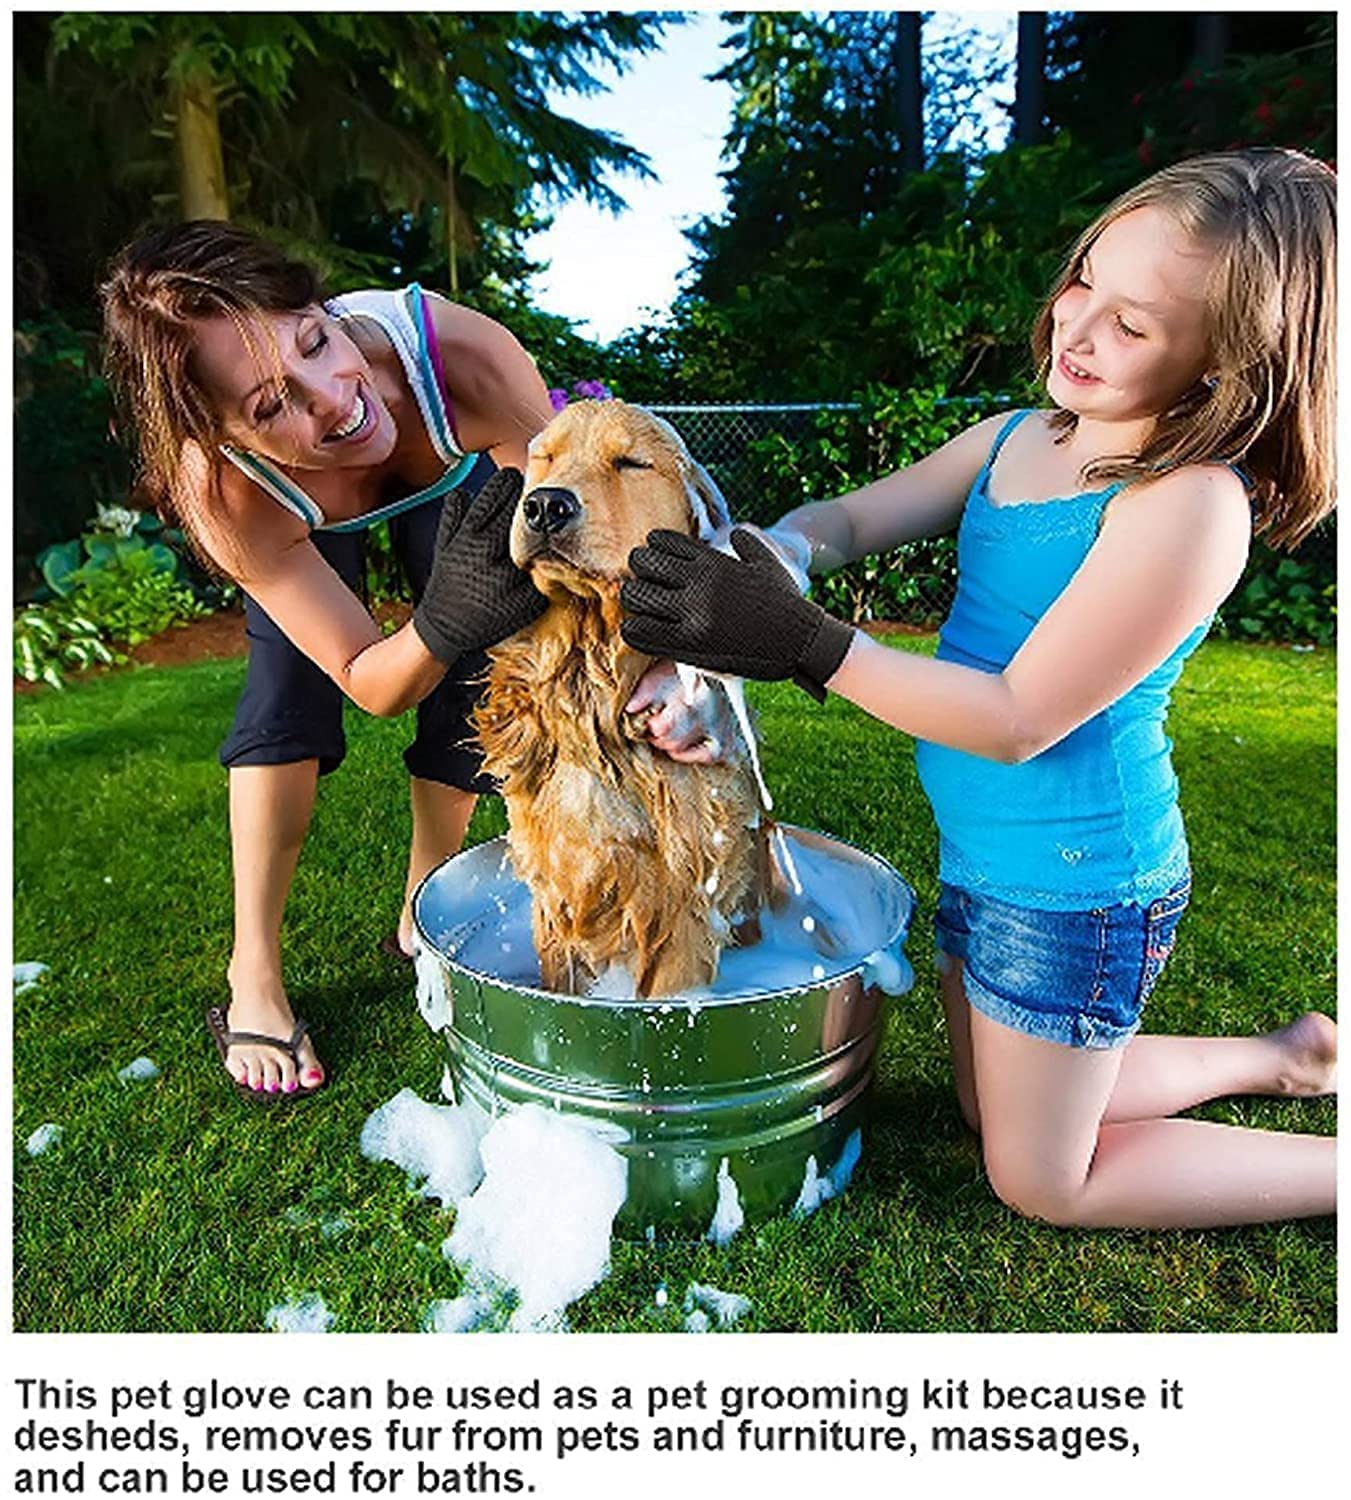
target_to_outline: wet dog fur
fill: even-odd
[[[765,829],[744,745],[738,739],[715,764],[682,764],[653,749],[644,736],[647,715],[629,715],[624,708],[651,659],[622,641],[619,596],[629,552],[657,527],[698,534],[701,510],[717,522],[727,519],[720,495],[669,425],[638,407],[610,400],[566,407],[533,441],[511,536],[511,554],[549,601],[539,621],[492,650],[487,692],[474,718],[490,774],[499,780],[508,811],[511,863],[532,894],[534,936],[544,987],[568,993],[609,992],[612,968],[622,966],[640,997],[677,993],[711,983],[724,945],[758,936],[756,917],[770,881]]]

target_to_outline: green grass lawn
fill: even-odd
[[[242,678],[242,662],[132,670],[15,701],[15,960],[44,960],[52,971],[15,1005],[15,1324],[21,1330],[259,1330],[270,1305],[310,1290],[322,1294],[341,1331],[415,1330],[429,1301],[457,1294],[460,1273],[438,1253],[452,1217],[408,1191],[400,1171],[362,1159],[357,1138],[367,1114],[405,1085],[437,1099],[442,1052],[413,1009],[411,977],[375,951],[398,910],[409,820],[400,751],[409,727],[350,712],[348,763],[324,784],[286,922],[287,983],[335,1076],[324,1094],[292,1110],[253,1109],[231,1093],[201,1022],[204,1005],[223,996],[230,921],[225,777],[214,761]],[[937,841],[907,741],[835,698],[819,709],[790,687],[755,688],[768,779],[783,819],[822,829],[886,856],[913,882],[922,906],[909,946],[920,981],[891,1013],[866,1153],[848,1194],[800,1224],[781,1219],[740,1234],[728,1248],[614,1245],[612,1276],[569,1311],[577,1330],[677,1329],[682,1291],[694,1279],[750,1295],[755,1306],[741,1326],[759,1330],[1331,1330],[1335,1325],[1334,1220],[1215,1232],[1075,1232],[1021,1221],[993,1198],[953,1099],[931,960]],[[1176,692],[1172,727],[1196,874],[1193,905],[1147,1016],[1151,1030],[1252,1033],[1334,1000],[1334,656],[1210,642],[1193,659]],[[1277,1129],[1335,1131],[1333,1103],[1244,1099],[1207,1106],[1204,1117]],[[142,1053],[163,1070],[154,1082],[121,1084],[116,1071]],[[30,1158],[23,1142],[47,1120],[65,1130],[55,1150]],[[501,805],[486,800],[474,818],[472,842],[502,831]],[[652,1294],[665,1281],[672,1300],[659,1311]]]

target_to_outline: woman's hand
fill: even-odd
[[[673,663],[669,661],[657,661],[650,666],[640,679],[626,707],[626,712],[634,714],[656,707],[645,728],[651,744],[674,760],[687,763],[710,764],[723,758],[732,740],[732,728],[724,694],[705,691],[693,701],[686,695]]]
[[[735,527],[730,538],[736,557],[728,556],[677,532],[651,532],[646,546],[632,550],[629,564],[633,577],[622,586],[621,601],[627,615],[620,633],[636,649],[712,671],[764,680],[791,678],[820,701],[850,646],[854,631],[799,594],[795,583],[773,552],[748,530]]]
[[[513,515],[523,487],[523,474],[517,469],[502,469],[492,475],[472,502],[459,490],[446,498],[438,530],[429,580],[412,617],[415,630],[431,654],[448,667],[463,654],[493,646],[538,618],[548,605],[529,577],[510,559],[509,538]]]

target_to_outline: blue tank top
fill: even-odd
[[[1207,618],[1170,656],[1130,691],[1052,746],[1022,764],[1008,765],[926,741],[916,743],[917,768],[940,832],[940,878],[955,885],[1019,905],[1048,910],[1082,910],[1120,903],[1147,904],[1175,885],[1187,872],[1188,854],[1165,726],[1171,687],[1211,624]],[[1122,484],[1048,501],[994,505],[987,494],[990,469],[1008,434],[1029,412],[1018,412],[1003,426],[970,492],[958,534],[958,586],[936,656],[992,674],[1002,671],[1080,566],[1097,538],[1103,510]]]

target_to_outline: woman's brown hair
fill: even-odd
[[[1159,418],[1139,455],[1101,458],[1084,468],[1084,480],[1144,479],[1192,462],[1225,462],[1240,466],[1252,481],[1255,528],[1271,545],[1292,548],[1335,506],[1336,302],[1335,256],[1336,220],[1335,174],[1323,164],[1292,150],[1253,149],[1195,158],[1164,168],[1118,198],[1080,236],[1035,322],[1031,346],[1043,379],[1049,369],[1055,301],[1078,274],[1084,257],[1105,227],[1137,208],[1152,206],[1170,213],[1185,232],[1214,251],[1207,296],[1210,363],[1205,378]],[[1053,427],[1066,434],[1074,429],[1075,415],[1060,409],[1051,418]]]
[[[201,553],[201,516],[195,507],[210,503],[219,494],[220,445],[226,440],[219,415],[191,368],[196,321],[224,315],[232,319],[249,348],[248,323],[262,314],[297,311],[323,301],[323,291],[315,269],[247,230],[222,221],[194,220],[144,235],[116,256],[99,290],[105,329],[105,369],[119,413],[135,438],[137,492],[162,515],[181,524]],[[195,442],[207,462],[210,479],[205,495],[189,495],[182,481],[184,445]]]

